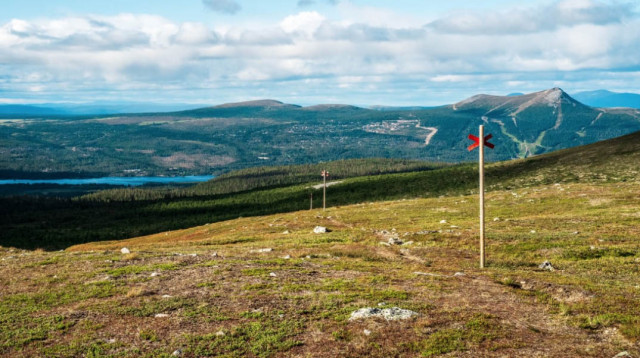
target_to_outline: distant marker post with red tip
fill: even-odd
[[[471,151],[477,147],[479,148],[479,206],[480,212],[479,216],[480,226],[480,268],[484,268],[485,264],[485,246],[484,207],[484,145],[492,149],[496,146],[487,141],[492,138],[491,134],[484,136],[484,125],[479,125],[479,136],[477,137],[471,134],[467,137],[475,142],[469,146],[467,150]],[[482,137],[482,144],[480,143],[481,139]]]

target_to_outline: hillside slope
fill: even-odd
[[[314,206],[319,207],[322,190],[313,188],[320,180],[302,184],[295,178],[288,178],[287,169],[281,173],[268,180],[253,182],[248,176],[250,190],[233,192],[243,187],[241,174],[231,188],[226,186],[224,177],[202,186],[202,191],[178,193],[160,192],[141,193],[137,190],[118,190],[100,193],[76,200],[66,200],[22,198],[0,198],[0,245],[27,248],[61,249],[82,242],[119,239],[200,225],[235,218],[309,209],[311,193],[315,199]],[[486,167],[486,183],[488,190],[500,190],[555,183],[639,182],[638,165],[640,161],[640,132],[622,137],[586,146],[519,160],[491,164]],[[396,199],[470,194],[477,190],[477,165],[467,164],[426,171],[348,178],[328,190],[327,206]],[[289,186],[274,187],[275,182],[294,184]],[[338,172],[332,172],[336,178],[342,175]],[[304,178],[308,173],[300,173]]]

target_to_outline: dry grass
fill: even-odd
[[[62,253],[31,252],[0,248],[0,312],[4,326],[0,338],[0,354],[7,356],[165,356],[180,348],[184,356],[315,357],[356,356],[367,357],[441,356],[611,357],[624,350],[638,357],[640,332],[640,283],[638,278],[640,225],[638,183],[593,185],[552,185],[488,193],[488,269],[477,269],[476,198],[467,196],[373,203],[236,220],[116,242],[100,242],[76,246]],[[409,321],[389,322],[376,320],[348,321],[349,314],[357,308],[379,306],[412,309],[421,315]],[[404,246],[381,246],[387,234],[414,243]],[[557,269],[553,272],[541,271],[536,266],[548,258]],[[328,234],[312,234],[317,224],[334,230]],[[120,254],[118,250],[125,246],[134,251],[134,260]]]

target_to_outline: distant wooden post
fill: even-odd
[[[311,192],[310,195],[310,210],[313,210],[313,192]]]
[[[491,134],[484,136],[484,125],[479,125],[479,137],[470,134],[468,138],[474,141],[474,143],[468,147],[469,152],[479,146],[479,213],[480,259],[480,268],[485,268],[485,228],[484,183],[484,146],[487,146],[492,149],[495,148],[493,144],[487,141],[492,138]]]
[[[329,172],[325,170],[324,169],[321,173],[321,174],[323,178],[323,212],[326,208],[326,188],[327,184],[326,183],[326,179],[329,175]]]

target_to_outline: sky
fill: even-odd
[[[569,93],[599,89],[640,94],[640,1],[557,0],[487,0],[483,1],[353,0],[125,0],[94,1],[78,0],[0,0],[0,104],[73,103],[132,101],[136,102],[214,104],[268,98],[296,104],[344,103],[360,105],[439,105],[453,103],[479,93],[502,95],[516,92],[527,93],[559,86]]]

